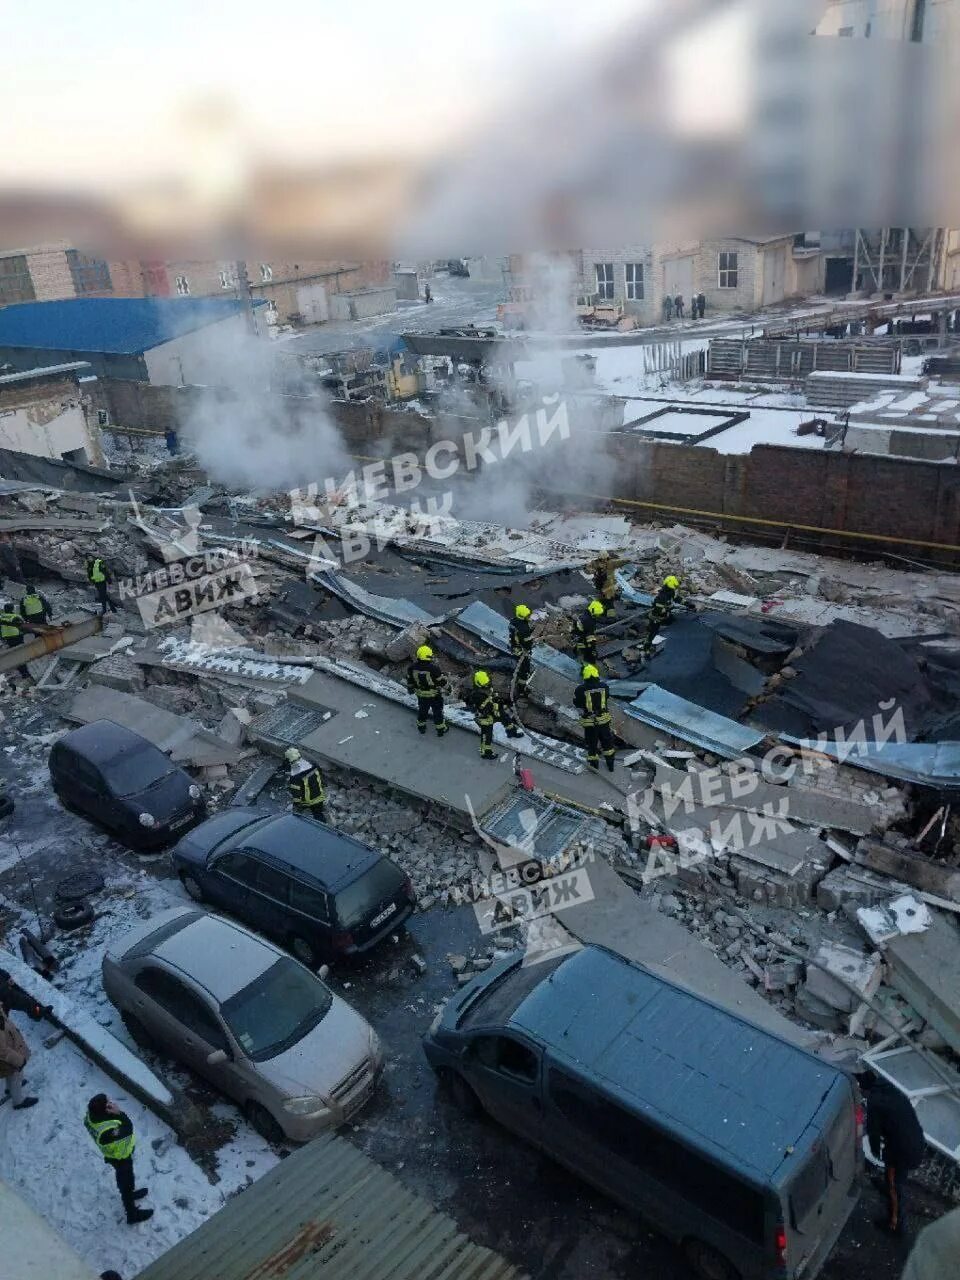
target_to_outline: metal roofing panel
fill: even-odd
[[[95,353],[139,354],[170,340],[242,312],[243,304],[234,298],[74,298],[58,301],[16,304],[0,309],[0,347]],[[265,305],[261,299],[253,305]]]
[[[623,709],[626,713],[647,724],[728,759],[738,758],[763,741],[764,734],[671,693],[655,684],[650,684],[642,694]]]
[[[331,571],[323,570],[310,575],[312,579],[358,611],[376,619],[403,628],[414,623],[421,623],[427,626],[441,624],[445,615],[437,617],[429,614],[406,599],[389,597],[368,592],[349,579]]]
[[[782,741],[821,752],[855,767],[927,786],[949,790],[960,789],[960,742],[950,741],[931,743],[862,742],[855,739],[845,742],[825,742],[818,738],[807,739],[781,734]]]
[[[432,1280],[523,1280],[521,1273],[500,1256],[470,1242],[447,1216],[443,1215],[343,1139],[330,1134],[301,1147],[141,1273],[138,1280]]]
[[[66,373],[92,369],[88,361],[78,361],[54,365],[38,367],[23,371],[0,376],[0,385],[6,385],[60,375]]]

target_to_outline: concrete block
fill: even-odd
[[[930,926],[926,931],[894,938],[886,944],[886,958],[890,983],[934,1029],[939,1032],[954,1051],[960,1053],[960,931],[953,919],[934,913]]]
[[[243,707],[235,707],[227,711],[217,729],[218,736],[234,746],[242,746],[245,740],[247,730],[252,720],[252,713]]]
[[[863,906],[871,906],[890,897],[891,893],[908,892],[908,887],[892,880],[888,877],[859,866],[840,866],[823,877],[816,887],[816,901],[818,906],[825,911],[845,910],[849,906],[854,909]]]
[[[795,1000],[795,1008],[799,1017],[813,1025],[828,1031],[839,1031],[843,1026],[843,1016],[832,1006],[818,997],[805,985],[798,989]]]
[[[90,669],[88,679],[90,684],[97,684],[130,693],[137,693],[145,687],[145,677],[143,671],[135,662],[121,654],[115,654],[101,660]]]
[[[823,942],[813,959],[818,963],[807,965],[806,990],[839,1012],[852,1013],[861,1001],[872,997],[880,986],[883,970],[882,959],[877,952],[867,955],[841,944]]]

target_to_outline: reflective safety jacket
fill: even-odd
[[[534,643],[532,633],[532,627],[529,619],[513,619],[509,625],[509,640],[511,652],[515,658],[530,654]]]
[[[135,1147],[135,1140],[131,1121],[124,1113],[110,1115],[99,1121],[93,1120],[88,1113],[85,1118],[84,1124],[105,1160],[122,1160],[132,1155]]]
[[[105,562],[102,558],[96,557],[88,561],[87,571],[88,575],[88,580],[92,583],[96,584],[107,581],[107,571]]]
[[[669,616],[674,606],[682,604],[682,598],[677,590],[663,584],[655,596],[651,609],[661,617]]]
[[[48,619],[52,612],[51,606],[44,596],[39,593],[31,593],[21,598],[20,605],[20,612],[23,617],[30,620],[38,618]]]
[[[574,693],[574,705],[580,712],[580,723],[584,728],[608,724],[611,720],[611,714],[608,708],[609,692],[607,684],[603,681],[595,678],[590,678],[577,686]]]
[[[321,772],[318,767],[314,766],[310,768],[291,775],[288,782],[288,791],[294,803],[306,807],[324,804],[325,800],[325,794]]]
[[[479,725],[487,726],[502,718],[502,708],[499,696],[488,688],[483,689],[474,688],[468,696],[467,700]]]
[[[408,692],[415,694],[419,698],[431,698],[436,696],[447,689],[448,685],[447,679],[435,661],[431,660],[417,660],[408,668],[407,683]]]
[[[19,637],[23,636],[23,618],[17,613],[13,611],[0,612],[0,639]]]
[[[573,631],[575,643],[581,644],[585,641],[590,641],[595,638],[597,621],[589,611],[585,611],[575,620]]]

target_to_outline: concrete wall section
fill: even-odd
[[[241,342],[248,334],[246,319],[243,314],[236,314],[155,347],[145,353],[144,358],[149,380],[152,384],[174,386],[209,384],[222,375],[223,357],[235,344]]]

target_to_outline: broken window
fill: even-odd
[[[176,292],[182,296],[188,296],[190,293],[189,279],[184,275],[178,275],[175,280]]]
[[[272,281],[273,275],[272,267],[266,263],[260,263],[259,268],[261,281],[265,283]]]
[[[232,272],[228,269],[223,269],[219,271],[220,288],[226,290],[234,287],[234,281]]]
[[[720,251],[718,255],[718,287],[733,289],[738,287],[738,253],[734,251]]]
[[[644,299],[644,269],[642,263],[627,263],[625,267],[626,285],[626,296],[628,300],[640,301]]]
[[[477,1060],[485,1066],[501,1073],[532,1084],[537,1078],[538,1058],[532,1050],[509,1037],[501,1036],[480,1036],[474,1041],[473,1052]]]
[[[595,266],[597,287],[596,291],[599,299],[610,300],[614,299],[614,271],[612,263],[597,263]]]

